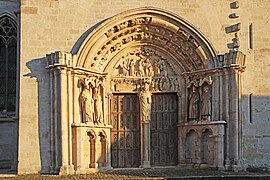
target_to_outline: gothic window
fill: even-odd
[[[6,111],[9,112],[15,112],[16,102],[16,71],[17,67],[16,63],[17,53],[17,30],[16,23],[13,19],[8,16],[5,15],[0,18],[0,112]]]

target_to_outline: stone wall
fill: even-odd
[[[270,84],[268,78],[270,74],[269,69],[270,50],[269,46],[270,40],[270,33],[268,29],[270,28],[270,19],[264,14],[268,14],[270,9],[270,3],[267,1],[254,1],[252,2],[248,1],[242,2],[240,1],[239,15],[241,12],[241,19],[242,25],[241,36],[242,34],[240,49],[247,55],[246,66],[246,70],[243,74],[243,119],[242,117],[243,125],[243,160],[245,166],[258,167],[265,167],[269,168],[270,154],[268,150],[270,147],[269,139],[270,140],[270,98]],[[251,23],[253,27],[253,47],[250,49],[249,27]]]
[[[243,92],[245,97],[243,100],[243,127],[244,143],[251,142],[244,145],[243,153],[245,162],[253,165],[260,166],[269,163],[270,157],[267,146],[264,145],[264,141],[268,139],[269,133],[268,121],[269,113],[266,108],[269,108],[269,83],[265,79],[269,72],[267,69],[269,64],[270,52],[268,45],[270,40],[269,23],[269,17],[266,15],[270,9],[270,2],[255,0],[257,1],[241,0],[239,3],[239,9],[230,9],[230,3],[234,1],[225,1],[215,0],[211,1],[191,0],[171,0],[166,2],[153,0],[144,0],[128,1],[116,0],[112,1],[104,0],[80,0],[76,1],[70,0],[21,0],[21,54],[20,117],[19,132],[20,136],[19,147],[19,164],[18,169],[19,173],[37,173],[42,169],[46,169],[50,160],[49,137],[49,109],[48,75],[45,69],[46,63],[44,58],[46,54],[57,50],[66,51],[70,51],[81,35],[91,27],[103,20],[117,14],[130,9],[147,6],[152,6],[168,10],[182,17],[190,22],[196,27],[212,42],[218,53],[223,54],[228,51],[227,44],[232,42],[233,34],[226,34],[225,28],[236,23],[241,22],[241,29],[239,34],[239,38],[241,43],[240,50],[247,55],[246,70],[243,75]],[[248,98],[250,93],[253,93],[252,98],[252,117],[253,123],[249,123],[249,102]],[[249,27],[252,22],[253,26],[253,49],[250,48],[249,41]],[[237,19],[231,19],[227,16],[234,12],[238,12],[241,17]],[[254,162],[254,157],[256,160],[256,165]]]

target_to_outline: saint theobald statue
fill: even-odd
[[[100,92],[99,87],[94,87],[93,90],[94,107],[95,117],[95,122],[98,123],[103,123],[103,116],[102,97]]]
[[[211,115],[211,97],[212,99],[210,87],[206,85],[206,86],[203,87],[202,105],[201,112],[202,118],[205,120],[209,120],[209,119]]]
[[[197,91],[195,86],[192,86],[192,92],[190,93],[189,100],[189,120],[198,120],[199,116],[199,104],[200,100],[199,93]]]
[[[149,84],[147,83],[145,83],[144,88],[139,94],[140,105],[141,119],[142,122],[149,122],[151,119],[151,106],[152,100],[151,98],[152,94],[149,90]]]
[[[84,123],[89,122],[93,122],[94,105],[94,101],[92,97],[92,89],[90,88],[90,84],[84,83],[82,85],[82,91],[79,98],[80,102],[82,118],[82,122]]]

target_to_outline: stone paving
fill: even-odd
[[[206,180],[226,179],[231,180],[231,179],[242,180],[247,180],[251,179],[258,180],[270,180],[270,172],[261,171],[253,172],[240,172],[220,171],[212,170],[190,169],[186,169],[164,168],[155,168],[153,169],[121,169],[104,172],[95,173],[80,175],[68,175],[64,176],[52,175],[20,175],[4,174],[0,174],[0,179],[11,179],[9,180],[26,179],[48,180],[59,179],[69,179],[73,180],[82,179],[95,179],[100,180],[104,179],[105,180],[110,179],[115,180],[122,179],[143,180],[141,179],[154,180],[164,180],[162,179],[170,180],[174,180],[178,179],[185,180],[191,180],[195,179],[197,180],[201,179]]]

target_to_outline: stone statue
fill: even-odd
[[[94,105],[95,119],[95,123],[103,123],[103,110],[102,103],[103,105],[101,94],[98,87],[94,87],[93,92]]]
[[[138,60],[138,65],[137,76],[142,77],[140,76],[144,76],[144,68],[142,64],[142,59]]]
[[[116,89],[115,85],[116,87],[116,83],[112,80],[110,82],[110,89],[111,91],[115,91]]]
[[[159,90],[161,91],[165,91],[169,90],[170,86],[169,79],[166,77],[161,77],[159,81]]]
[[[160,73],[160,69],[158,63],[158,61],[156,61],[153,65],[154,76],[155,75],[159,75]]]
[[[124,76],[128,75],[128,71],[124,64],[124,61],[122,62],[123,64],[119,64],[117,68],[118,70],[118,76]]]
[[[167,77],[168,74],[166,65],[165,64],[162,60],[159,67],[160,71],[160,74],[163,76]]]
[[[149,77],[152,76],[153,69],[149,59],[148,57],[145,61],[145,66],[144,67],[145,71],[144,69],[145,75],[145,76]]]
[[[152,100],[151,98],[152,94],[149,90],[149,84],[147,83],[145,83],[144,88],[139,94],[140,105],[141,119],[142,122],[149,122],[151,119],[151,106]]]
[[[131,60],[129,66],[129,75],[131,76],[135,76],[135,64],[134,60]]]
[[[190,93],[189,100],[189,120],[198,120],[199,116],[199,103],[200,99],[199,94],[197,91],[195,86],[192,86],[192,92]]]
[[[202,104],[201,113],[202,119],[205,120],[210,120],[211,114],[211,97],[212,99],[210,88],[208,85],[205,85],[203,88]]]
[[[81,111],[82,117],[82,122],[84,123],[89,122],[93,122],[94,105],[94,101],[92,97],[92,89],[90,88],[90,84],[83,83],[83,86],[82,91],[79,98],[80,100]]]

